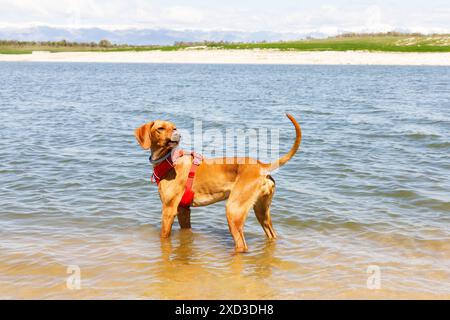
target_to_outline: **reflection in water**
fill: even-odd
[[[229,265],[230,271],[236,275],[240,275],[244,276],[246,275],[251,276],[262,279],[270,277],[272,274],[272,269],[276,263],[276,258],[274,257],[276,242],[275,240],[266,239],[262,248],[255,253],[251,254],[234,254],[231,259]]]
[[[188,299],[212,297],[221,298],[252,298],[266,296],[276,298],[275,290],[266,284],[268,280],[272,275],[272,270],[277,264],[277,258],[275,257],[276,241],[264,239],[261,230],[262,246],[253,252],[242,254],[237,254],[232,251],[226,251],[224,245],[220,254],[215,257],[213,252],[207,251],[208,246],[203,243],[196,245],[196,239],[200,242],[205,241],[201,236],[189,230],[183,229],[177,232],[173,238],[161,239],[161,256],[159,261],[154,264],[158,267],[154,270],[158,289],[163,297],[169,298],[174,297]]]
[[[193,256],[194,239],[195,237],[190,229],[180,229],[178,237],[178,244],[174,247],[172,238],[161,238],[161,257],[162,261],[166,264],[190,264],[191,259]]]

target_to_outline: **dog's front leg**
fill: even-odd
[[[179,224],[181,228],[191,228],[190,213],[190,208],[180,207],[178,207],[178,216],[177,214]]]
[[[167,206],[163,206],[162,213],[162,221],[161,234],[161,238],[166,238],[170,236],[171,231],[175,216],[177,215],[177,206],[171,205],[165,205]]]

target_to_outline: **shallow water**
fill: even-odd
[[[1,114],[0,169],[0,298],[140,298],[159,299],[180,298],[289,299],[314,298],[450,298],[450,115],[450,67],[200,65],[45,63],[0,63],[0,110]],[[224,203],[193,209],[192,218],[193,229],[181,231],[176,222],[171,239],[160,242],[159,235],[160,205],[156,187],[149,183],[150,169],[146,154],[138,146],[133,135],[133,128],[155,118],[170,119],[180,128],[191,130],[195,119],[202,120],[204,128],[280,128],[281,152],[288,151],[294,136],[293,128],[283,114],[287,110],[302,120],[303,140],[300,153],[273,175],[278,184],[272,207],[272,218],[280,239],[268,241],[252,212],[248,217],[245,231],[250,252],[235,255],[224,212]],[[67,287],[68,267],[74,265],[81,269],[81,288],[75,291]],[[370,289],[367,285],[369,265],[380,269],[380,289]]]

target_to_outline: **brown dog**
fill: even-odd
[[[287,116],[295,126],[296,134],[295,142],[289,152],[278,160],[268,164],[249,158],[226,158],[204,159],[197,170],[192,188],[195,193],[192,205],[193,207],[204,206],[228,199],[226,206],[226,214],[230,231],[235,242],[235,247],[237,252],[247,251],[243,228],[248,212],[252,206],[258,219],[268,238],[276,238],[276,234],[273,228],[270,215],[270,207],[275,188],[275,182],[269,173],[283,165],[292,158],[298,149],[301,141],[301,131],[299,123],[288,113]],[[158,188],[162,205],[162,221],[161,238],[170,236],[172,225],[176,215],[181,228],[190,228],[190,209],[177,206],[183,194],[189,171],[191,167],[191,156],[183,156],[176,161],[173,169],[160,182]],[[143,149],[151,149],[152,161],[163,157],[178,145],[180,137],[174,124],[167,121],[156,120],[143,125],[135,130],[136,139]]]

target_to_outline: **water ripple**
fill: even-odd
[[[450,183],[449,146],[450,68],[417,67],[186,65],[0,63],[2,129],[0,133],[0,268],[0,298],[219,298],[223,299],[258,298],[448,298],[450,219],[449,187]],[[301,150],[287,165],[273,174],[277,187],[271,210],[278,241],[267,240],[253,213],[249,214],[245,229],[250,253],[236,256],[226,221],[224,203],[192,210],[192,231],[180,230],[176,221],[171,239],[162,242],[159,237],[160,204],[156,188],[149,183],[150,171],[146,154],[134,142],[133,129],[151,119],[171,119],[180,128],[192,131],[194,120],[202,120],[205,129],[256,128],[280,129],[280,151],[288,151],[294,133],[283,114],[288,110],[301,120],[303,135]],[[379,265],[383,275],[382,289],[376,292],[365,288],[368,265]],[[82,273],[82,291],[66,289],[67,268],[70,264],[80,266]]]

